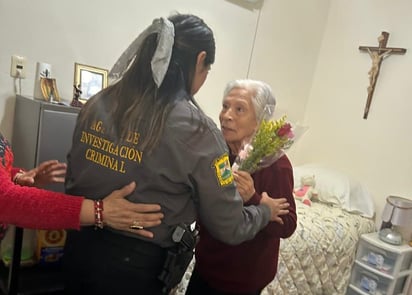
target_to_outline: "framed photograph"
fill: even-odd
[[[42,95],[44,100],[50,102],[58,102],[60,101],[60,97],[58,91],[56,81],[56,79],[40,77],[40,86]]]
[[[108,70],[92,66],[76,63],[75,62],[74,80],[74,84],[79,90],[79,96],[78,100],[84,103],[92,96],[106,87],[108,83]]]

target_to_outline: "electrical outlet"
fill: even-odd
[[[11,59],[11,63],[10,76],[15,78],[19,78],[23,79],[26,78],[26,57],[16,55],[12,55]]]

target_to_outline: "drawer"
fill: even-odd
[[[402,293],[403,287],[408,276],[404,276],[394,279],[390,279],[377,273],[373,273],[363,268],[357,264],[355,264],[352,273],[351,280],[351,284],[367,294],[378,295],[382,295],[397,294]]]
[[[402,260],[401,265],[397,266],[396,265],[397,258],[402,254],[393,252],[383,249],[371,244],[364,240],[360,240],[360,242],[356,256],[356,260],[361,262],[377,270],[390,276],[394,276],[396,272],[401,272],[405,270],[409,269],[411,262],[412,257],[412,253],[408,254]]]
[[[356,290],[350,285],[349,285],[345,294],[346,295],[356,295],[363,294],[361,293]]]

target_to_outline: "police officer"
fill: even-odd
[[[225,142],[214,122],[204,114],[195,101],[193,96],[204,83],[215,57],[215,43],[212,30],[198,16],[177,14],[167,18],[156,19],[130,46],[119,59],[109,75],[118,80],[91,98],[81,111],[74,134],[72,148],[68,156],[67,193],[85,195],[98,199],[120,185],[136,180],[138,184],[136,191],[129,199],[134,202],[160,204],[165,216],[161,225],[153,228],[154,238],[150,240],[114,230],[107,226],[101,230],[86,229],[68,234],[64,257],[64,268],[67,280],[66,285],[67,294],[161,294],[163,286],[158,277],[163,267],[168,248],[175,246],[172,236],[178,224],[190,224],[199,218],[213,236],[226,243],[237,244],[250,239],[271,220],[277,217],[275,205],[269,197],[263,196],[260,204],[244,208],[242,198],[236,191]],[[130,227],[141,228],[138,219]]]

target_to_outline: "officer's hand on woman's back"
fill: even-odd
[[[288,207],[291,205],[288,203],[286,198],[280,198],[276,199],[270,198],[266,192],[262,192],[262,198],[260,202],[260,204],[264,204],[268,206],[270,208],[271,214],[271,221],[277,222],[283,225],[283,221],[280,216],[285,215],[289,213]]]

